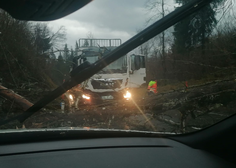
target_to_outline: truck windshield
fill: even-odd
[[[126,56],[119,58],[118,60],[112,63],[106,67],[101,71],[99,72],[100,74],[103,73],[107,73],[105,74],[112,73],[126,73],[127,71],[127,61]],[[95,63],[99,58],[99,56],[89,56],[85,58],[87,59],[87,61],[91,63]]]
[[[116,61],[112,63],[106,67],[102,70],[102,73],[126,73],[127,71],[127,60],[125,55],[124,57],[122,57]]]
[[[100,57],[102,57],[116,48],[121,45],[121,39],[79,39],[79,46],[82,51],[83,49],[84,55],[86,58],[91,64],[96,62],[99,58]],[[126,73],[127,71],[127,56],[125,56],[112,63],[105,68],[101,71],[99,72],[100,74],[104,73],[108,74],[108,73],[112,74],[113,73]]]

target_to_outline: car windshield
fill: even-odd
[[[172,133],[177,134],[197,131],[210,126],[234,114],[236,106],[236,96],[235,92],[236,86],[235,74],[236,60],[235,54],[236,48],[236,14],[234,0],[214,0],[209,4],[205,5],[202,9],[190,15],[186,15],[179,21],[164,31],[124,55],[118,55],[120,58],[110,64],[99,61],[113,53],[130,39],[157,21],[166,18],[168,14],[176,11],[193,0],[126,0],[114,1],[105,0],[103,1],[93,1],[81,9],[68,16],[54,21],[44,22],[20,21],[12,18],[7,12],[0,10],[0,112],[1,122],[22,114],[30,107],[42,98],[47,98],[50,92],[68,81],[84,68],[92,67],[98,64],[107,66],[90,77],[87,73],[82,74],[84,81],[67,90],[53,101],[22,122],[15,120],[0,125],[0,130],[19,129],[61,128],[112,129],[147,131],[162,133]],[[145,40],[140,37],[139,41]]]

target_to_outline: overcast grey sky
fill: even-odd
[[[61,26],[65,26],[67,34],[67,40],[66,42],[70,48],[75,46],[75,41],[81,38],[86,38],[89,32],[93,33],[94,38],[121,38],[123,42],[131,37],[136,34],[137,30],[144,27],[147,13],[144,6],[146,0],[94,0],[85,7],[66,17],[55,21],[51,21],[49,25],[55,31]]]
[[[65,26],[67,33],[67,38],[66,42],[70,48],[75,46],[75,41],[81,38],[86,38],[89,32],[91,32],[94,38],[120,38],[124,42],[136,34],[138,30],[142,29],[146,26],[146,21],[150,16],[150,15],[145,7],[146,0],[94,0],[83,8],[68,16],[58,20],[50,22],[49,25],[55,31],[61,26]],[[173,0],[166,0],[166,2],[173,2]]]

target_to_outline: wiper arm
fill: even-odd
[[[7,120],[0,122],[0,126],[16,119],[22,122],[39,110],[45,106],[56,98],[60,96],[68,90],[91,77],[98,72],[108,65],[126,54],[137,47],[168,28],[197,11],[211,2],[213,0],[193,0],[187,4],[177,9],[164,17],[139,33],[132,38],[104,56],[104,57],[100,59],[93,64],[82,68],[79,66],[76,73],[73,74],[70,79],[65,82],[60,86],[56,89],[40,100],[22,114]]]

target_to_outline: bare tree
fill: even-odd
[[[147,24],[150,24],[159,19],[163,18],[169,13],[168,6],[168,1],[166,0],[148,0],[145,6],[147,10],[150,17],[147,21]],[[166,49],[167,51],[166,42],[166,37],[167,39],[166,31],[163,31],[160,35],[153,39],[160,41],[158,42],[160,43],[156,43],[157,46],[161,46],[161,47],[154,47],[155,52],[158,48],[159,48],[159,53],[158,55],[160,56],[162,64],[164,76],[165,76],[166,70],[167,72],[166,65]]]
[[[39,49],[41,53],[49,52],[49,50],[52,46],[53,47],[58,50],[63,50],[59,48],[65,47],[64,46],[64,42],[66,39],[66,30],[64,26],[62,26],[55,32],[53,32],[51,28],[49,28],[47,24],[43,23],[39,23],[33,24],[32,22],[31,26],[33,31],[32,33],[34,41],[34,45]],[[56,52],[58,51],[53,51]]]

